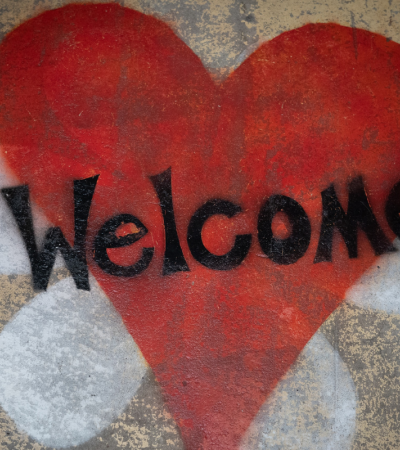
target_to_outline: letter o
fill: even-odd
[[[275,263],[283,265],[293,264],[304,255],[308,248],[311,236],[311,226],[307,215],[301,205],[290,197],[279,195],[273,195],[265,202],[260,211],[258,219],[258,239],[263,252]],[[292,227],[291,235],[285,239],[274,238],[272,230],[272,221],[276,213],[281,212],[286,214]]]

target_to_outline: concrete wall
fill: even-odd
[[[400,252],[388,252],[376,257],[364,235],[360,239],[358,260],[349,259],[339,234],[334,238],[336,265],[324,262],[327,272],[314,274],[310,257],[298,271],[280,272],[261,282],[264,272],[272,273],[271,262],[256,243],[255,218],[239,223],[232,234],[253,233],[253,244],[244,270],[252,270],[238,290],[234,272],[219,272],[210,280],[183,242],[182,249],[191,271],[174,274],[174,284],[160,274],[164,247],[163,232],[152,234],[158,264],[129,302],[152,303],[148,308],[127,310],[123,303],[133,288],[123,280],[108,281],[90,258],[90,292],[78,289],[59,254],[46,291],[34,291],[28,255],[19,229],[5,200],[0,199],[0,449],[39,450],[58,448],[95,449],[290,449],[400,449],[400,299]],[[394,0],[310,1],[247,1],[137,0],[117,3],[165,21],[200,59],[215,85],[221,85],[260,46],[283,33],[310,23],[335,23],[348,27],[355,53],[354,64],[373,74],[373,81],[354,77],[347,62],[348,75],[361,90],[372,90],[372,96],[397,97],[396,88],[386,86],[396,78],[400,38],[400,2]],[[396,180],[399,134],[397,105],[371,106],[370,128],[362,124],[365,141],[358,143],[361,152],[373,152],[361,164],[345,145],[358,131],[353,124],[320,126],[337,136],[343,132],[344,147],[336,146],[318,164],[329,158],[328,177],[309,188],[313,196],[310,200],[291,178],[288,193],[280,184],[279,192],[297,199],[311,216],[313,237],[307,254],[315,252],[321,223],[321,208],[309,206],[330,180],[345,180],[361,173],[368,182],[367,191],[375,214],[389,240],[400,248],[385,218],[383,203]],[[45,230],[52,224],[63,227],[65,223],[46,204],[53,193],[53,203],[73,206],[71,184],[57,196],[55,177],[45,185],[47,155],[26,152],[17,137],[32,125],[21,115],[21,128],[14,129],[15,117],[8,110],[7,95],[32,82],[2,78],[1,142],[2,146],[1,189],[29,183],[33,200],[32,206],[37,241],[43,243]],[[220,137],[208,136],[212,144],[194,143],[190,151],[212,168],[205,170],[184,155],[170,155],[173,169],[185,171],[190,164],[205,177],[188,173],[172,184],[179,239],[186,240],[182,230],[189,223],[179,219],[179,212],[192,214],[205,200],[225,194],[237,200],[236,189],[243,191],[244,182],[223,169],[235,166],[234,146],[247,145],[247,137],[237,145],[234,119],[225,118]],[[2,37],[34,16],[69,3],[61,1],[0,0],[0,31]],[[290,138],[279,136],[281,159],[269,170],[271,181],[279,178],[280,168],[306,179],[297,162],[285,167],[285,153],[290,161],[296,160]],[[240,356],[246,363],[239,370],[235,344],[226,344],[236,332],[241,328],[239,342],[248,339],[268,363]],[[249,320],[243,311],[251,305],[243,300],[244,309],[228,306],[231,298],[258,296],[257,286],[264,290],[267,313],[260,307]],[[279,305],[290,295],[297,306],[304,296],[323,306],[309,322],[307,308],[299,306],[299,316],[290,305],[282,311]],[[278,191],[260,186],[256,203],[244,210],[257,214],[265,198]],[[144,178],[168,168],[168,161],[155,165],[151,161],[139,169]],[[269,66],[264,78],[276,77],[270,106],[278,102],[280,77]],[[173,306],[167,303],[188,280],[195,287]],[[166,333],[157,320],[157,308],[172,308]],[[154,191],[145,200],[156,205],[150,215],[162,227],[162,218]],[[274,336],[265,337],[260,330],[280,320],[282,324]],[[225,99],[215,94],[215,108],[232,109],[229,94]],[[288,122],[319,108],[316,102],[303,112],[289,110]],[[226,400],[211,402],[226,386],[238,409]],[[157,354],[157,329],[168,343],[162,357]],[[221,164],[207,148],[229,148]],[[203,328],[204,341],[189,338],[189,327]],[[1,54],[1,71],[11,70],[6,58],[14,58],[9,49]],[[224,119],[214,115],[210,124],[197,124],[202,134]],[[125,213],[125,203],[117,204],[124,191],[113,198],[115,213]],[[301,135],[318,127],[300,122],[295,134]],[[227,325],[224,344],[216,350],[219,340],[212,336]],[[277,61],[286,50],[283,37],[281,49],[265,53]],[[81,153],[75,164],[92,165],[90,153]],[[385,36],[376,46],[374,39],[355,30],[365,30]],[[154,314],[151,322],[135,324],[132,315],[142,313],[146,320]],[[345,182],[337,188],[343,206],[347,202]],[[265,163],[252,152],[249,164],[252,168]],[[205,191],[205,196],[194,194],[190,208],[185,206],[185,195]],[[215,366],[195,347],[216,355]],[[90,147],[90,137],[76,134],[73,138]],[[33,121],[51,121],[46,130],[53,129],[50,116],[32,117]],[[100,169],[95,173],[109,173],[121,180],[106,164]],[[151,192],[151,183],[128,194]],[[265,177],[256,171],[250,175],[257,183]],[[364,48],[369,38],[374,47],[370,55]],[[66,181],[79,178],[66,168]],[[234,311],[220,319],[220,307]],[[196,320],[211,309],[206,323]],[[215,378],[215,392],[204,384]],[[71,239],[71,225],[65,225],[66,235]],[[357,107],[349,105],[349,115],[357,113]],[[211,232],[210,246],[219,244]],[[229,229],[224,221],[217,234]],[[310,54],[320,43],[310,42]],[[310,72],[321,62],[316,56]],[[198,374],[211,370],[207,380]],[[240,436],[228,438],[238,428]],[[29,33],[29,41],[41,38]],[[191,406],[198,401],[204,410]],[[248,161],[241,153],[238,161]],[[305,92],[304,98],[317,98]],[[335,47],[334,56],[343,50]],[[35,169],[36,156],[41,166]],[[196,287],[202,276],[206,281]],[[295,342],[290,348],[286,338]],[[197,308],[186,305],[192,300]]]

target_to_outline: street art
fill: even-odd
[[[310,416],[309,442],[314,442],[322,427],[313,430],[312,414],[299,401],[311,376],[320,384],[325,426],[333,430],[321,448],[351,448],[355,430],[356,389],[345,365],[329,342],[329,323],[324,337],[319,329],[350,294],[357,304],[370,283],[386,283],[397,276],[400,226],[399,44],[372,32],[333,24],[311,24],[284,33],[261,45],[223,81],[209,74],[198,57],[163,21],[117,4],[68,5],[39,15],[15,28],[0,44],[0,138],[3,162],[2,200],[10,225],[10,240],[23,247],[24,267],[36,296],[5,325],[0,337],[0,404],[16,426],[41,445],[58,448],[86,444],[122,415],[150,368],[161,390],[161,397],[185,449],[216,449],[313,448],[288,440],[269,446],[266,437],[286,427],[288,417]],[[52,285],[54,267],[67,266],[70,276]],[[46,332],[34,326],[43,317],[52,325]],[[323,386],[330,377],[337,386],[332,393]],[[324,354],[325,364],[317,365],[314,354]],[[155,448],[179,448],[167,441]],[[58,367],[48,361],[48,354],[54,355]],[[299,394],[287,398],[293,385]],[[344,396],[339,406],[335,394]],[[281,396],[283,409],[275,407]]]

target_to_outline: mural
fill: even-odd
[[[82,448],[233,449],[303,449],[398,448],[399,322],[398,282],[400,222],[399,44],[377,33],[334,23],[311,23],[285,32],[243,53],[230,72],[208,70],[199,57],[164,20],[114,3],[69,5],[34,16],[6,35],[0,46],[0,139],[2,155],[0,230],[3,329],[0,335],[0,393],[2,446],[8,449]],[[375,447],[365,447],[375,429]]]

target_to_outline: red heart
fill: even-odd
[[[342,205],[347,205],[347,182],[361,173],[373,211],[388,237],[393,238],[384,215],[384,201],[398,178],[400,159],[398,126],[400,46],[372,33],[331,24],[310,25],[283,34],[260,47],[220,87],[215,84],[191,50],[161,21],[115,5],[73,5],[45,13],[21,25],[6,38],[0,48],[1,97],[0,136],[8,162],[50,218],[73,242],[73,207],[72,180],[100,174],[92,205],[88,237],[89,247],[103,222],[116,214],[129,213],[139,218],[150,231],[138,245],[108,251],[117,264],[132,264],[143,247],[155,246],[155,255],[148,269],[138,276],[126,279],[105,274],[90,257],[90,268],[113,303],[153,369],[188,449],[234,449],[265,399],[317,329],[344,299],[345,292],[377,258],[364,234],[359,232],[359,258],[349,260],[342,238],[334,237],[333,262],[314,263],[321,222],[321,192],[333,182]],[[312,234],[307,253],[294,264],[279,265],[266,258],[257,240],[257,215],[263,203],[271,194],[285,194],[301,204],[310,218]],[[241,206],[244,212],[231,220],[213,216],[203,228],[203,241],[209,250],[220,255],[231,249],[236,234],[253,233],[251,252],[238,268],[228,271],[211,270],[194,261],[185,239],[190,219],[197,209],[212,198],[226,199]],[[162,269],[165,239],[159,200],[149,176],[165,171],[172,167],[172,190],[178,234],[190,271],[163,276]]]

